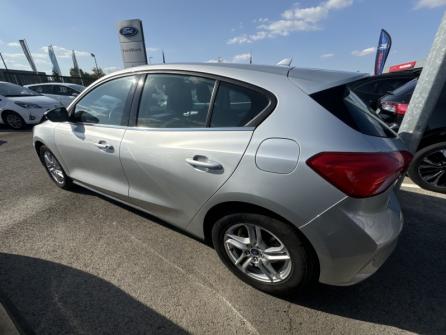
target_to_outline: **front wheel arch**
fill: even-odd
[[[24,126],[22,127],[26,127],[27,125],[26,121],[25,120],[21,114],[16,111],[7,109],[2,111],[0,116],[4,124],[7,125],[6,116],[9,113],[13,113],[18,115],[23,121]]]
[[[34,146],[36,152],[40,160],[41,160],[40,153],[40,149],[44,144],[43,142],[39,141],[35,141]]]

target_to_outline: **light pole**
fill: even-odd
[[[91,57],[92,56],[94,60],[97,73],[98,76],[99,74],[99,69],[98,67],[96,58],[94,53],[91,53]]]
[[[11,76],[9,72],[9,70],[4,59],[2,54],[0,52],[0,57],[3,63],[5,70],[5,72],[9,80],[11,80]],[[15,79],[16,83],[17,83],[16,77]]]

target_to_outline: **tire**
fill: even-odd
[[[446,142],[440,142],[425,147],[416,153],[408,171],[409,176],[416,184],[425,189],[436,192],[442,193],[446,193]]]
[[[49,149],[44,145],[42,145],[39,150],[39,156],[42,163],[45,169],[53,182],[60,188],[67,190],[73,189],[74,185],[71,178],[67,176],[65,172],[57,159]]]
[[[238,277],[250,285],[262,291],[276,295],[283,295],[302,289],[315,281],[317,274],[315,263],[301,238],[294,228],[288,224],[277,219],[263,215],[250,213],[240,213],[224,216],[215,223],[212,229],[212,241],[218,255],[225,265]],[[253,237],[260,229],[261,243],[256,239],[246,239],[249,234],[247,229],[254,230]],[[243,249],[236,242],[241,241],[240,235],[244,240]],[[271,259],[272,257],[285,259],[268,262],[267,258]],[[238,240],[233,242],[229,236],[233,237],[235,234]],[[243,257],[241,250],[247,248]],[[269,276],[264,274],[269,271]],[[274,246],[275,252],[271,252]],[[270,271],[272,265],[274,271]],[[241,269],[246,266],[244,271]],[[288,255],[289,259],[285,260]],[[278,252],[280,250],[285,252]]]
[[[23,129],[26,125],[25,121],[23,119],[18,113],[11,111],[5,111],[2,116],[3,118],[4,123],[11,128],[16,130]]]

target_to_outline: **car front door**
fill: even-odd
[[[126,76],[107,81],[92,89],[77,102],[70,110],[70,118],[71,122],[61,123],[56,126],[55,133],[55,141],[62,158],[71,178],[87,186],[116,197],[127,200],[128,192],[128,183],[121,165],[119,155],[120,147],[123,136],[127,127],[131,100],[136,80],[136,76]]]
[[[129,202],[175,225],[184,226],[190,221],[200,208],[225,182],[236,168],[252,136],[253,128],[242,126],[250,115],[237,111],[243,104],[235,102],[231,105],[227,98],[225,106],[220,103],[221,111],[227,114],[224,120],[233,119],[234,123],[226,122],[221,128],[217,123],[214,128],[210,128],[212,103],[219,100],[218,86],[222,87],[221,81],[217,86],[217,80],[191,75],[169,74],[148,74],[142,90],[135,126],[127,128],[121,147],[121,160],[129,182]],[[246,120],[241,122],[234,119],[240,116]],[[257,109],[255,105],[243,105],[248,108]],[[234,107],[234,114],[230,109]]]

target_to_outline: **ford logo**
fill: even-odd
[[[129,27],[124,27],[119,30],[120,34],[126,37],[130,37],[135,36],[138,32],[138,31],[135,27],[127,26]]]

